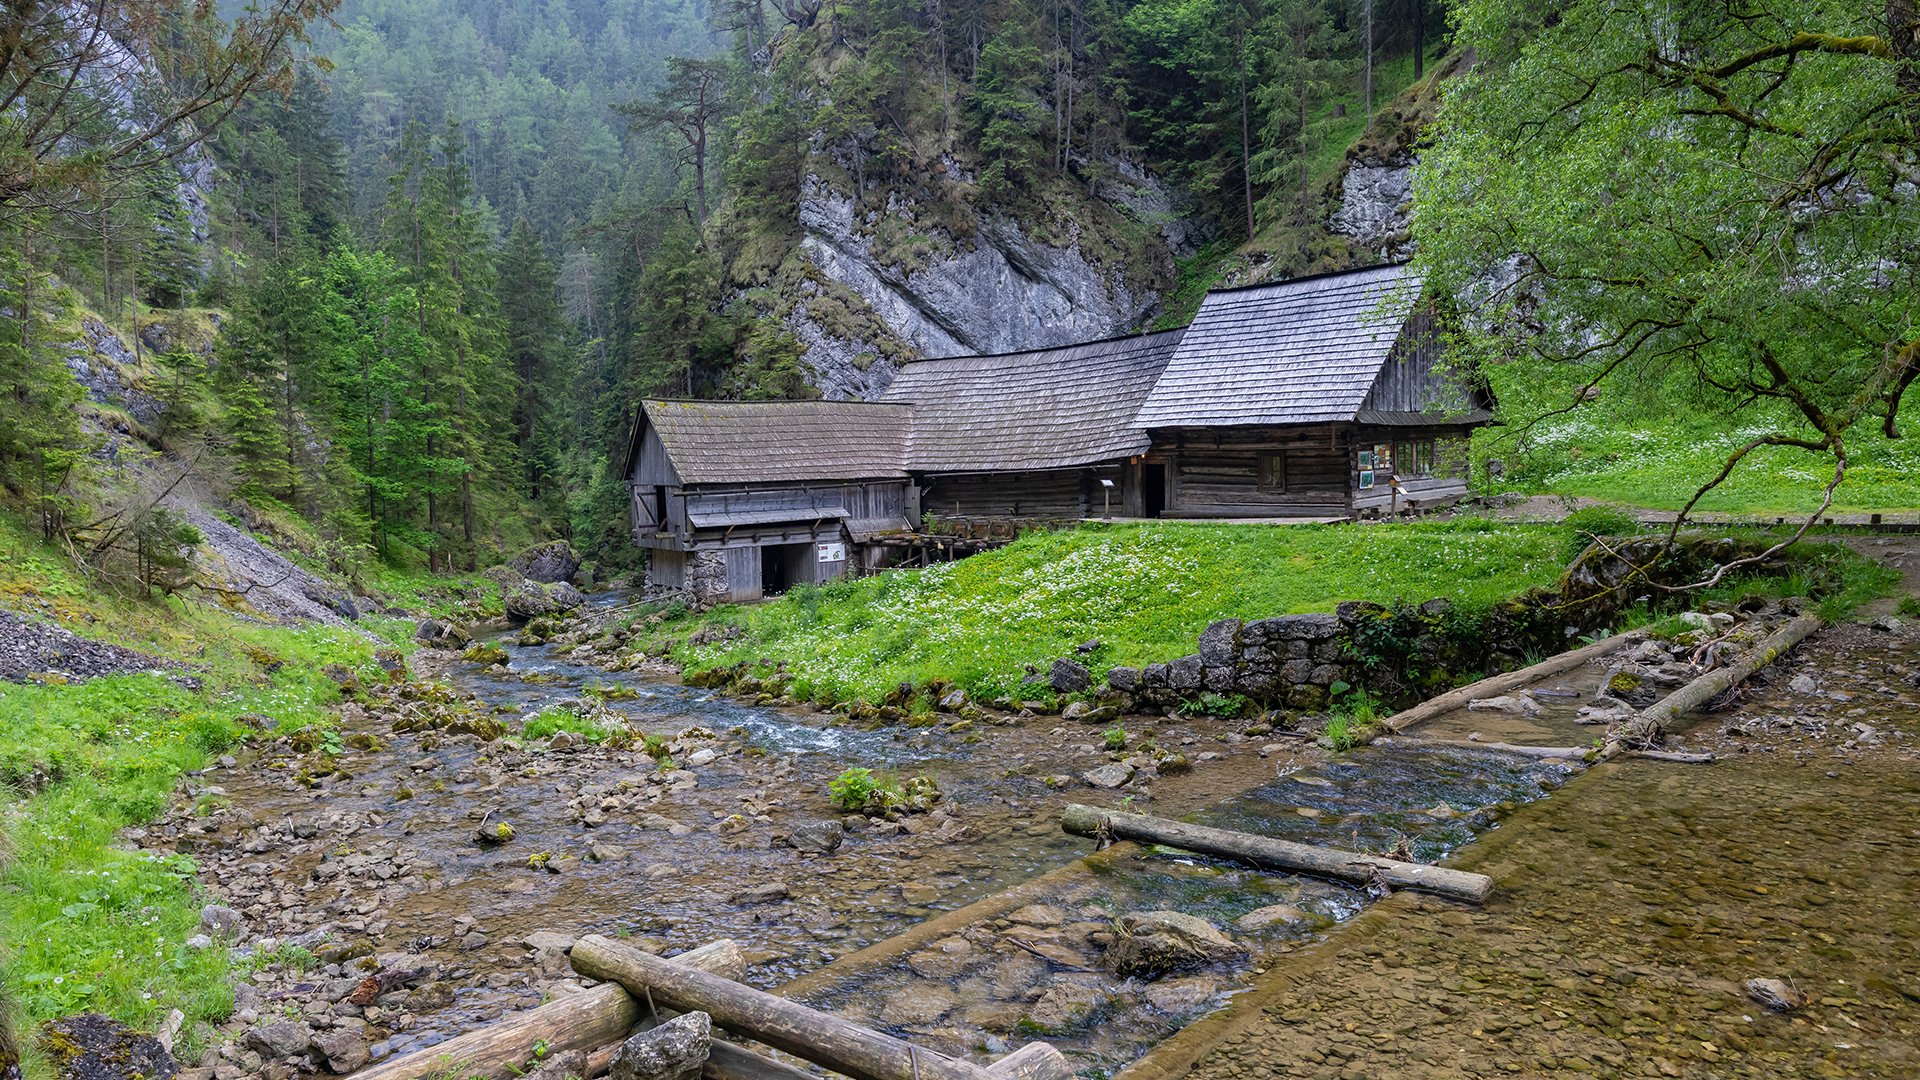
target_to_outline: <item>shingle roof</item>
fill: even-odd
[[[641,403],[647,420],[658,434],[683,483],[729,483],[892,478],[905,476],[904,464],[911,410],[900,405],[818,401],[649,401]]]
[[[1148,449],[1146,434],[1133,423],[1135,414],[1185,332],[1176,330],[1011,354],[950,357],[910,362],[897,374],[881,400],[915,407],[907,463],[914,471],[971,472],[1057,469],[1122,458]]]
[[[1139,428],[1305,423],[1354,420],[1420,294],[1420,279],[1405,266],[1390,266],[1210,293],[1136,417]]]

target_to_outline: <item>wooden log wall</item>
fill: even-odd
[[[1100,478],[1114,480],[1111,505],[1114,516],[1124,515],[1126,503],[1122,467],[1116,465],[1082,469],[987,474],[931,475],[923,480],[922,512],[941,518],[1076,520],[1101,514],[1103,506]]]
[[[1350,441],[1342,427],[1328,424],[1272,428],[1185,429],[1157,435],[1153,455],[1166,461],[1169,471],[1169,494],[1166,513],[1172,516],[1219,517],[1242,516],[1340,516],[1348,512]],[[1283,489],[1261,484],[1261,457],[1265,454],[1282,454]]]

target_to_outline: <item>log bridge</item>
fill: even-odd
[[[604,1073],[622,1040],[678,1012],[706,1011],[715,1026],[855,1080],[1073,1080],[1074,1068],[1058,1049],[1044,1042],[1029,1043],[987,1067],[936,1053],[736,981],[746,966],[738,943],[722,939],[668,960],[598,934],[576,941],[569,954],[576,972],[602,983],[444,1042],[361,1070],[355,1080],[425,1080],[450,1074],[499,1080],[522,1075],[541,1043],[551,1055],[581,1050],[589,1055],[588,1076]],[[714,1038],[701,1080],[820,1080],[815,1074],[742,1045]]]
[[[1101,840],[1122,839],[1169,846],[1244,862],[1263,869],[1305,873],[1360,884],[1382,881],[1395,888],[1419,890],[1482,905],[1492,893],[1494,882],[1486,875],[1305,844],[1144,815],[1126,813],[1071,803],[1060,818],[1063,832]]]

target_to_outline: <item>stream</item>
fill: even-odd
[[[239,850],[202,858],[210,877],[285,938],[325,925],[359,950],[321,954],[350,976],[353,956],[372,952],[384,964],[430,960],[435,977],[365,1012],[374,1059],[432,1044],[574,986],[563,955],[525,944],[538,932],[628,936],[673,953],[722,936],[742,942],[752,984],[772,989],[922,922],[1071,863],[1093,847],[1057,828],[1066,801],[1102,802],[1310,843],[1442,857],[1561,782],[1570,766],[1463,749],[1365,748],[1332,758],[1300,739],[1245,737],[1245,722],[1142,716],[1124,720],[1130,734],[1188,754],[1195,768],[1109,793],[1072,779],[1110,760],[1095,728],[1043,715],[995,725],[858,730],[831,725],[832,714],[745,705],[715,692],[572,661],[555,645],[520,646],[502,635],[505,666],[453,662],[439,678],[484,700],[509,721],[596,690],[638,730],[678,739],[670,782],[640,749],[515,747],[467,736],[396,732],[376,709],[349,712],[338,773],[307,787],[288,760],[265,758],[219,773],[219,791],[255,833]],[[1152,849],[1069,875],[1047,901],[969,926],[879,970],[817,979],[801,999],[940,1051],[985,1061],[1037,1036],[1056,1043],[1086,1075],[1106,1076],[1242,989],[1253,975],[1367,906],[1370,897],[1344,885],[1247,869],[1182,852]],[[1169,910],[1205,918],[1246,951],[1238,960],[1150,981],[1116,978],[1102,961],[1118,914]],[[777,841],[792,826],[846,818],[829,803],[826,782],[851,765],[933,775],[944,797],[934,812],[895,823],[850,819],[846,841],[830,855],[805,855]],[[510,821],[511,842],[481,846],[475,828]]]

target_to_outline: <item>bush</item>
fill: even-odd
[[[891,773],[877,774],[867,768],[853,767],[845,770],[829,784],[829,793],[835,804],[846,810],[873,815],[928,811],[941,796],[931,776],[921,774],[903,779]]]
[[[1117,752],[1127,750],[1129,743],[1129,735],[1123,727],[1115,726],[1104,733],[1104,743],[1107,750]]]

